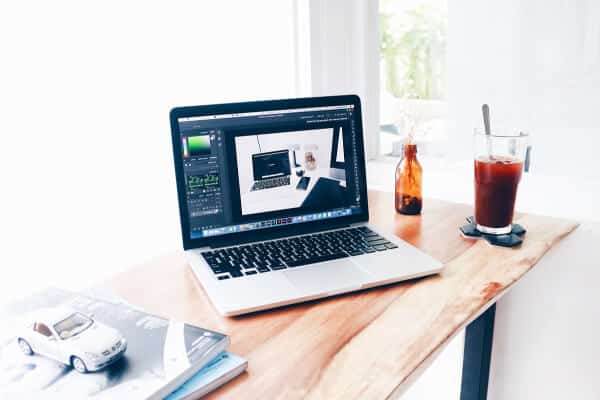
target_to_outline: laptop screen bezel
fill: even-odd
[[[369,220],[365,157],[362,121],[361,103],[359,97],[355,95],[335,96],[274,100],[197,106],[179,107],[173,108],[170,113],[173,152],[183,246],[185,250],[203,247],[220,247],[242,243],[267,240],[282,237],[326,230],[334,229]],[[190,231],[183,164],[183,154],[178,120],[182,118],[226,114],[237,114],[241,113],[331,106],[354,105],[353,117],[355,121],[359,188],[362,206],[359,213],[332,219],[279,226],[250,231],[231,233],[218,236],[205,237],[192,239],[190,235]]]

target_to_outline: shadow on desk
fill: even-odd
[[[323,177],[319,177],[313,188],[301,205],[302,208],[311,209],[323,208],[323,205],[328,204],[335,204],[343,207],[348,205],[347,192],[346,188],[341,185],[340,181]]]

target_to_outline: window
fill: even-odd
[[[380,51],[380,92],[381,114],[380,153],[386,155],[399,155],[400,145],[411,134],[420,146],[420,152],[427,154],[439,154],[442,147],[438,145],[445,140],[446,134],[446,85],[447,5],[446,0],[381,0],[380,7],[381,44]]]
[[[41,323],[35,323],[34,326],[34,331],[35,331],[40,334],[47,337],[51,337],[52,335],[51,331],[50,330],[45,324]]]
[[[85,330],[92,325],[93,321],[86,316],[80,313],[74,313],[67,318],[58,323],[53,326],[62,340],[75,336],[81,332]]]

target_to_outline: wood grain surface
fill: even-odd
[[[522,246],[516,249],[493,247],[483,241],[463,239],[457,229],[472,212],[471,206],[425,199],[422,216],[401,216],[394,211],[393,194],[371,191],[369,197],[372,224],[392,230],[395,234],[446,264],[444,271],[435,276],[238,317],[221,317],[213,309],[202,288],[196,281],[181,252],[160,257],[116,276],[108,285],[128,301],[153,313],[226,333],[231,336],[230,350],[249,359],[248,372],[211,394],[211,398],[259,399],[378,399],[401,393],[411,379],[461,329],[483,311],[536,264],[544,253],[579,225],[572,221],[517,213],[515,219],[529,230]]]

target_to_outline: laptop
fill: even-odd
[[[348,95],[174,108],[170,114],[183,246],[191,268],[219,314],[231,316],[292,304],[438,273],[442,270],[442,264],[389,232],[384,232],[369,224],[369,215],[360,98]],[[290,184],[263,190],[250,190],[256,182],[281,176],[290,178]],[[293,149],[300,174],[289,174],[289,149]],[[296,187],[302,178],[305,186],[301,190]],[[273,158],[269,161],[260,160],[262,156]]]
[[[291,184],[290,183],[291,167],[289,156],[289,150],[276,150],[276,151],[254,154],[252,156],[252,165],[254,181],[250,190],[262,190]]]

